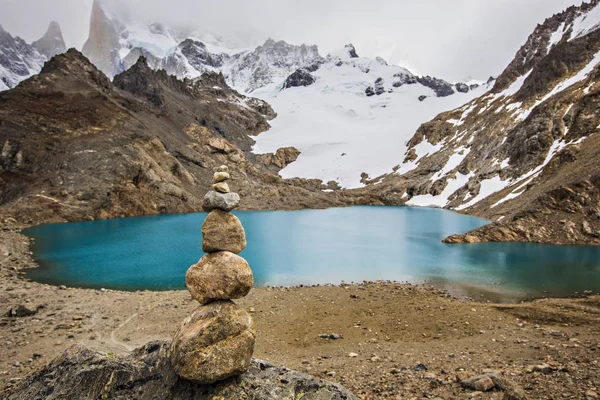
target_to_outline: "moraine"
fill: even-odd
[[[427,281],[448,288],[456,294],[485,294],[494,300],[507,301],[546,296],[567,296],[587,290],[600,291],[600,247],[542,245],[526,243],[490,243],[470,245],[448,245],[440,241],[449,234],[469,231],[485,224],[489,221],[438,209],[407,207],[352,207],[321,210],[281,211],[239,211],[235,213],[243,222],[249,239],[247,248],[240,254],[254,267],[256,285],[299,285],[386,280],[418,282]],[[50,284],[92,288],[106,288],[126,290],[164,290],[185,288],[183,277],[188,267],[197,261],[202,245],[199,233],[205,213],[166,215],[78,223],[46,225],[28,229],[23,233],[35,239],[32,249],[40,268],[30,269],[27,275],[34,280]]]

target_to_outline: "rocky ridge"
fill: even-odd
[[[45,35],[39,40],[29,44],[19,37],[14,37],[0,26],[0,91],[13,88],[21,81],[28,78],[33,75],[39,73],[45,61],[56,55],[66,51],[66,46],[62,37],[62,33],[59,25],[55,22],[51,22]]]
[[[598,216],[598,178],[600,174],[596,161],[600,144],[597,134],[600,118],[597,112],[600,51],[600,32],[595,24],[600,16],[598,1],[592,1],[553,16],[537,27],[489,92],[457,109],[443,113],[421,126],[410,141],[408,150],[398,172],[385,177],[384,182],[392,186],[405,204],[445,207],[488,218],[496,222],[468,234],[449,238],[449,242],[508,241],[526,241],[569,244],[581,243],[600,244],[600,220]]]

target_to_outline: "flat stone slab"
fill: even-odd
[[[279,399],[328,400],[356,400],[360,399],[341,386],[331,383],[263,361],[253,359],[248,373],[209,385],[198,385],[178,377],[171,367],[167,354],[170,343],[166,341],[153,341],[124,357],[98,352],[79,344],[66,349],[63,355],[38,372],[29,376],[17,387],[6,393],[0,393],[0,397],[12,400],[51,399],[143,399],[165,400],[170,399],[188,400],[195,399],[233,399],[248,400],[252,399],[271,400]]]

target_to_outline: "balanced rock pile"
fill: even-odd
[[[246,296],[253,285],[253,274],[247,262],[238,255],[246,246],[245,232],[239,219],[229,212],[239,205],[240,197],[235,193],[230,193],[227,181],[229,177],[227,166],[220,166],[214,176],[213,191],[209,191],[204,198],[203,209],[209,213],[202,226],[202,244],[205,255],[195,264],[190,267],[186,275],[186,285],[193,298],[202,304],[192,315],[186,318],[174,337],[169,352],[169,357],[174,370],[180,377],[201,384],[213,383],[246,372],[250,365],[253,352],[256,334],[251,316],[231,300]]]

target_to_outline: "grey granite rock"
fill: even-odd
[[[178,377],[171,366],[167,354],[170,342],[154,340],[125,357],[121,357],[94,351],[82,345],[75,345],[40,371],[25,378],[19,386],[1,395],[10,400],[53,399],[129,399],[152,400],[173,399],[185,400],[198,399],[233,399],[248,400],[252,399],[273,400],[277,399],[346,400],[359,400],[350,392],[341,386],[259,360],[253,359],[247,373],[215,384],[199,385]]]

